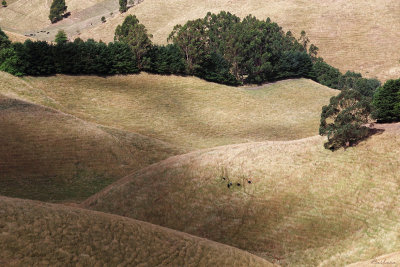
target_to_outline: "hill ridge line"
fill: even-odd
[[[160,229],[167,232],[176,234],[182,237],[188,237],[196,239],[201,242],[210,242],[211,244],[220,245],[232,248],[252,255],[256,257],[261,258],[247,251],[231,246],[221,243],[205,238],[197,236],[184,232],[183,232],[148,222],[135,219],[115,214],[108,213],[79,207],[80,206],[71,206],[60,204],[45,202],[34,200],[25,199],[0,196],[0,200],[5,200],[25,202],[32,203],[36,204],[40,206],[49,206],[54,209],[73,210],[78,210],[98,215],[104,216],[109,218],[113,218],[130,222],[133,222],[151,227],[152,228]]]
[[[156,138],[144,135],[139,133],[128,131],[127,130],[109,126],[97,123],[84,120],[72,114],[50,107],[37,103],[24,99],[16,97],[12,97],[7,95],[3,93],[0,93],[0,96],[2,96],[10,99],[19,101],[48,110],[74,119],[84,124],[94,126],[104,131],[102,128],[113,130],[116,130],[136,135],[140,137],[148,138],[156,141],[166,145],[171,145],[172,147],[172,144]],[[33,87],[27,83],[33,90],[35,88]],[[106,132],[108,135],[112,135],[110,133]],[[58,103],[55,99],[54,102]],[[53,100],[53,99],[49,97],[49,98]],[[62,106],[61,104],[58,105]],[[47,97],[47,95],[44,96]]]
[[[129,182],[131,178],[145,172],[153,169],[158,166],[167,165],[172,162],[179,158],[192,156],[206,152],[211,152],[219,149],[240,147],[242,146],[249,145],[266,144],[264,145],[271,144],[273,145],[278,144],[292,144],[315,140],[323,138],[323,137],[318,135],[295,140],[281,141],[272,141],[250,142],[246,143],[234,144],[219,146],[192,151],[188,153],[176,155],[155,163],[133,172],[123,177],[111,184],[106,187],[102,190],[95,194],[91,196],[79,204],[80,207],[90,206],[96,199],[110,192],[113,188],[121,186]]]

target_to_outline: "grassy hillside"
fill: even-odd
[[[82,29],[90,28],[95,26],[101,24],[101,16],[108,18],[118,13],[118,1],[112,0],[88,0],[84,1],[74,0],[66,0],[67,12],[71,12],[70,16],[55,24],[52,25],[48,17],[52,0],[13,0],[8,2],[7,8],[0,8],[0,27],[6,30],[23,35],[27,35],[33,38],[42,40],[53,41],[58,30],[62,29],[71,37],[80,33]]]
[[[54,100],[43,95],[41,91],[31,87],[22,80],[0,72],[0,131],[1,135],[0,144],[0,195],[19,197],[51,201],[77,201],[82,200],[95,193],[114,181],[127,174],[175,154],[181,153],[181,151],[166,143],[141,135],[118,130],[87,122],[53,109],[21,100],[21,98],[34,99],[50,106],[59,106]]]
[[[400,124],[387,126],[385,132],[375,136],[353,148],[332,152],[323,148],[323,138],[317,136],[295,141],[277,142],[263,142],[225,146],[173,157],[148,167],[133,175],[125,177],[85,202],[84,207],[147,221],[234,246],[287,266],[306,265],[339,266],[400,250],[399,228],[400,212],[400,182],[399,178],[400,152],[394,148],[400,146]],[[226,187],[230,180],[232,188]]]
[[[30,85],[41,89],[43,93],[61,105],[63,110],[85,120],[159,139],[189,150],[250,141],[275,140],[290,140],[315,135],[318,131],[321,107],[329,102],[329,98],[339,92],[305,79],[283,81],[257,89],[237,88],[210,83],[197,78],[187,77],[152,75],[143,73],[139,75],[117,76],[104,78],[92,76],[68,76],[60,75],[52,77],[38,78],[29,77],[25,79]]]
[[[119,14],[117,1],[111,0],[92,0],[88,1],[66,0],[68,10],[72,12],[70,17],[54,25],[49,24],[48,16],[51,0],[17,0],[11,2],[7,8],[0,8],[0,25],[3,29],[21,34],[35,34],[34,38],[52,41],[59,28],[65,30],[70,38],[80,37],[84,39],[93,38],[107,42],[112,41],[116,26],[121,23],[126,15],[135,14],[154,36],[154,43],[166,43],[166,39],[175,24],[184,24],[187,20],[203,17],[209,11],[217,13],[222,10],[228,11],[242,17],[252,13],[260,19],[268,17],[277,22],[286,30],[290,30],[298,35],[301,30],[305,30],[314,44],[320,48],[320,55],[324,57],[328,63],[339,68],[343,71],[351,70],[359,72],[369,77],[376,77],[382,80],[400,77],[399,34],[397,30],[400,26],[400,22],[397,18],[400,11],[400,2],[395,0],[369,0],[365,1],[347,0],[326,1],[312,0],[287,0],[273,1],[259,0],[241,1],[221,0],[217,1],[173,0],[166,2],[162,0],[147,0],[129,9],[127,13]],[[100,18],[106,16],[107,23],[101,23]]]
[[[117,216],[75,208],[17,199],[0,197],[0,227],[1,231],[0,240],[0,265],[22,266],[53,266],[62,264],[64,266],[114,266],[118,265],[131,266],[273,266],[267,261],[238,249],[147,223]]]
[[[348,265],[348,267],[368,267],[380,265],[393,266],[398,266],[400,263],[400,252],[396,252],[394,253],[393,253],[376,257],[367,261],[362,262],[358,262],[353,264]]]
[[[154,36],[154,43],[165,43],[168,36],[175,24],[183,24],[188,20],[204,17],[208,11],[217,13],[222,10],[228,11],[242,17],[252,14],[261,19],[269,17],[280,25],[286,30],[290,30],[299,35],[301,30],[305,30],[314,44],[320,48],[320,53],[328,62],[344,71],[350,70],[359,71],[370,77],[376,76],[380,79],[396,78],[400,76],[399,52],[400,44],[399,40],[400,36],[397,30],[400,26],[398,15],[400,11],[400,2],[395,0],[369,0],[365,1],[347,0],[326,1],[314,0],[283,0],[277,1],[255,0],[241,0],[237,1],[225,0],[214,1],[178,0],[173,0],[166,2],[162,0],[145,0],[143,3],[129,10],[127,14],[135,14]],[[108,41],[112,41],[115,27],[123,21],[125,15],[112,18],[106,23],[82,32],[81,37],[101,39]]]

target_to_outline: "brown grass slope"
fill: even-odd
[[[60,109],[88,121],[141,134],[168,142],[186,150],[190,150],[251,141],[276,140],[291,140],[314,135],[318,130],[321,107],[329,102],[329,98],[337,94],[338,90],[333,90],[305,78],[283,81],[254,90],[226,86],[208,82],[194,77],[164,76],[143,73],[138,75],[116,76],[104,78],[93,76],[69,76],[61,75],[37,78],[29,77],[25,79],[32,87],[40,88],[43,94],[60,104]]]
[[[339,266],[400,250],[400,182],[398,174],[400,170],[400,152],[394,148],[400,146],[400,123],[354,147],[333,153],[323,148],[323,138],[317,136],[295,141],[266,142],[232,145],[194,152],[186,155],[176,156],[148,167],[115,183],[83,203],[83,207],[116,214],[146,221],[234,246],[264,257],[271,261],[290,266],[302,265],[309,266]],[[226,181],[221,178],[223,167],[228,172]],[[229,180],[234,184],[231,188],[226,187]]]
[[[119,14],[119,8],[118,1],[112,0],[88,0],[84,1],[72,0],[66,0],[67,10],[70,14],[68,17],[52,25],[48,17],[52,0],[16,0],[14,1],[8,1],[8,8],[0,8],[0,27],[11,32],[41,40],[54,41],[56,33],[60,30],[64,30],[69,37],[79,34],[82,30],[102,24],[101,18],[103,16],[108,19]]]
[[[5,266],[124,266],[249,266],[271,266],[273,265],[258,257],[238,249],[147,223],[113,215],[57,205],[10,198],[0,197],[0,265]]]
[[[286,30],[290,30],[298,36],[301,30],[306,30],[312,42],[320,48],[320,54],[329,63],[343,71],[351,70],[359,72],[370,77],[377,77],[382,80],[390,78],[396,78],[400,76],[400,41],[400,34],[398,30],[400,23],[398,18],[400,11],[400,2],[396,0],[369,0],[365,1],[349,0],[322,1],[318,0],[217,0],[198,1],[194,0],[173,0],[169,1],[159,0],[146,0],[142,3],[130,9],[126,14],[114,17],[106,23],[82,32],[81,37],[100,39],[111,42],[117,24],[121,24],[126,15],[135,14],[154,36],[154,43],[166,43],[167,37],[175,24],[182,24],[191,19],[203,18],[209,10],[216,13],[222,10],[228,11],[242,17],[252,14],[261,19],[269,17],[280,25]]]
[[[359,262],[348,265],[348,267],[370,267],[380,265],[395,267],[396,267],[400,266],[400,252],[395,252],[393,253],[379,256],[364,262]]]
[[[6,8],[0,8],[0,27],[13,31],[22,33],[23,32],[38,30],[50,25],[52,25],[48,17],[52,0],[17,0],[15,1],[11,1]],[[91,7],[99,3],[104,2],[104,0],[89,0],[85,1],[73,0],[66,0],[67,11],[73,13],[78,12]]]
[[[79,201],[95,193],[114,181],[127,174],[170,156],[181,152],[169,144],[137,134],[122,131],[83,121],[75,117],[53,109],[14,98],[21,97],[37,99],[45,103],[57,105],[53,100],[41,95],[39,90],[35,90],[29,87],[21,80],[4,74],[1,78],[0,85],[0,195],[19,197],[51,201]]]

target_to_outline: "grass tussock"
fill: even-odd
[[[84,207],[147,221],[231,245],[252,252],[269,260],[287,266],[305,265],[340,266],[399,250],[400,244],[398,233],[400,225],[399,177],[400,153],[392,148],[400,146],[400,126],[388,128],[384,133],[374,136],[355,147],[333,153],[323,148],[323,138],[317,136],[296,141],[255,143],[225,146],[173,157],[144,169],[134,175],[128,176],[86,201]],[[228,189],[226,180],[221,179],[221,168],[227,170],[223,172],[234,185]],[[251,179],[251,185],[242,182]]]
[[[119,265],[128,266],[273,266],[268,261],[238,249],[161,227],[147,223],[113,215],[96,212],[58,205],[54,205],[25,200],[0,197],[0,265],[11,266],[61,266],[115,266]]]

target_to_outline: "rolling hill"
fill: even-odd
[[[354,263],[347,266],[350,267],[369,267],[378,265],[382,265],[397,266],[400,264],[400,252],[397,252],[393,253],[376,257],[367,261]]]
[[[138,134],[123,131],[87,122],[51,108],[29,102],[21,99],[32,99],[47,105],[57,107],[58,103],[47,97],[39,90],[31,87],[21,79],[0,72],[0,131],[1,135],[0,144],[0,195],[51,201],[76,201],[83,200],[121,177],[146,166],[181,152],[173,146],[164,142]]]
[[[385,131],[372,137],[355,147],[333,153],[323,148],[324,138],[318,136],[292,141],[261,142],[232,145],[203,150],[173,157],[145,168],[120,180],[84,202],[82,207],[121,215],[153,223],[206,238],[240,248],[285,266],[339,266],[400,250],[399,230],[400,224],[399,177],[400,153],[392,148],[400,146],[400,124],[384,126]],[[227,186],[230,181],[233,186]]]
[[[351,70],[359,72],[368,77],[377,77],[381,80],[400,77],[399,31],[400,23],[398,16],[400,9],[400,2],[395,0],[375,0],[359,1],[339,0],[331,1],[309,0],[281,0],[277,1],[265,0],[210,0],[206,1],[184,0],[173,0],[166,2],[162,0],[146,0],[140,4],[128,10],[127,14],[135,14],[153,35],[155,43],[165,44],[168,36],[176,24],[184,24],[187,20],[203,18],[208,11],[216,13],[223,10],[228,11],[242,17],[252,14],[261,20],[269,17],[283,27],[285,31],[290,30],[298,36],[303,29],[307,32],[312,42],[320,48],[320,54],[327,62],[343,71]],[[107,23],[82,31],[80,37],[100,39],[111,42],[116,26],[121,23],[126,15],[120,15],[109,19]]]
[[[58,266],[114,266],[118,265],[131,266],[262,266],[274,266],[268,262],[258,257],[238,249],[147,223],[118,216],[63,206],[25,200],[0,197],[0,265],[19,266],[45,265]]]
[[[269,140],[291,140],[315,135],[318,131],[321,107],[329,102],[329,98],[337,94],[338,90],[333,90],[312,81],[304,79],[282,81],[259,88],[244,87],[240,88],[214,84],[194,77],[162,76],[143,73],[138,75],[116,76],[103,78],[94,76],[71,76],[59,75],[51,77],[27,77],[24,81],[36,88],[40,88],[43,93],[61,105],[61,110],[87,121],[131,132],[137,133],[167,142],[187,151],[235,143]]]
[[[400,11],[400,3],[395,0],[378,0],[356,1],[339,0],[322,2],[318,0],[282,0],[278,1],[262,0],[252,0],[248,1],[240,0],[199,1],[189,0],[173,0],[166,2],[162,0],[146,0],[132,7],[124,14],[119,14],[117,1],[111,0],[96,0],[84,1],[70,0],[66,1],[71,16],[58,23],[51,25],[47,17],[49,12],[50,0],[12,0],[7,8],[0,8],[0,27],[11,32],[28,35],[33,34],[33,38],[52,41],[59,28],[65,30],[70,38],[80,37],[84,39],[92,38],[108,42],[112,41],[116,26],[121,23],[126,15],[134,13],[153,35],[155,43],[164,44],[173,27],[177,24],[184,24],[187,20],[201,18],[209,11],[216,13],[223,10],[228,11],[242,17],[252,14],[261,19],[269,17],[283,27],[285,31],[290,30],[298,36],[301,30],[306,30],[312,42],[320,48],[320,54],[328,63],[345,71],[350,70],[359,72],[368,77],[376,77],[381,80],[400,77],[399,34],[397,30],[400,26],[400,22],[397,18]],[[107,19],[107,23],[101,23],[100,19],[103,15]]]

